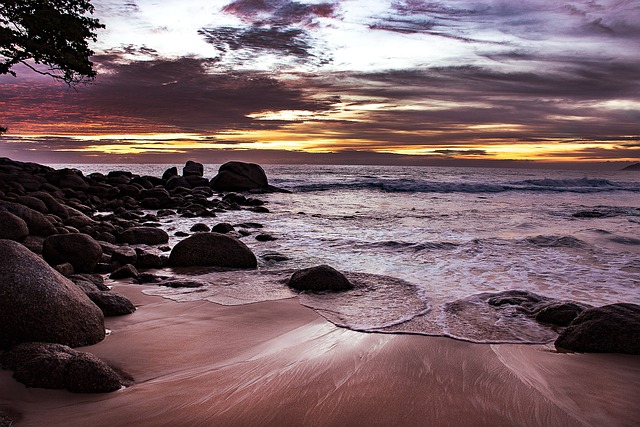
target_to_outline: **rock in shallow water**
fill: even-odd
[[[211,233],[202,232],[193,235],[183,240],[176,245],[171,252],[169,259],[169,265],[174,267],[195,266],[213,266],[237,268],[255,268],[257,265],[257,260],[254,254],[244,243],[230,236],[218,233]]]
[[[0,349],[19,343],[31,341],[54,342],[68,345],[73,347],[93,344],[102,340],[105,335],[103,315],[99,308],[74,284],[54,270],[42,259],[17,242],[6,240],[0,240],[0,324]]]
[[[555,348],[580,352],[591,352],[640,354],[640,305],[627,303],[619,303],[588,309],[584,311],[577,317],[573,321],[566,330],[562,332],[555,342]]]
[[[133,227],[126,230],[119,235],[118,239],[121,243],[138,244],[146,244],[151,245],[167,243],[169,240],[169,236],[164,230],[154,227]]]
[[[302,291],[343,291],[353,289],[353,285],[349,281],[344,275],[328,265],[322,265],[296,271],[291,277],[287,285],[294,289]]]

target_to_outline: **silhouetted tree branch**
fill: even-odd
[[[50,76],[71,86],[91,80],[97,75],[89,58],[94,52],[89,48],[88,43],[96,40],[96,30],[104,27],[98,20],[87,16],[93,13],[94,8],[88,0],[0,0],[0,74],[17,75],[13,68],[16,64],[22,64],[39,74]],[[0,127],[0,134],[6,132],[6,128]]]

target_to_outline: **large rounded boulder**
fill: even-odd
[[[322,265],[296,271],[291,277],[287,286],[300,291],[331,291],[335,292],[353,289],[353,285],[349,281],[342,273],[327,265]]]
[[[19,243],[9,240],[0,240],[0,307],[0,349],[4,349],[18,343],[39,341],[64,344],[73,347],[90,345],[100,341],[105,337],[104,318],[102,312],[75,284],[58,273],[43,260]]]
[[[23,343],[13,347],[2,355],[2,368],[14,371],[13,378],[29,387],[53,389],[61,389],[65,388],[72,392],[83,393],[99,393],[119,390],[127,381],[108,365],[92,354],[80,352],[63,345],[57,344],[32,342],[34,343]]]
[[[20,241],[27,237],[29,233],[28,227],[25,221],[19,217],[9,212],[0,210],[0,239],[6,239]]]
[[[256,164],[240,162],[227,162],[220,167],[217,175],[211,180],[210,187],[216,191],[238,191],[265,190],[269,189],[267,177],[262,167]]]
[[[640,305],[627,303],[618,303],[585,310],[573,320],[569,326],[560,335],[555,342],[555,348],[579,352],[617,353],[640,354]]]
[[[126,230],[119,234],[118,241],[122,243],[135,244],[142,244],[153,245],[167,243],[169,239],[168,234],[163,230],[159,228],[142,226],[143,227],[134,227]]]
[[[76,273],[88,273],[92,272],[102,256],[103,252],[100,244],[87,234],[79,233],[73,233],[69,234],[60,234],[49,236],[44,240],[42,257],[51,265],[56,265],[68,262],[73,266]]]
[[[183,240],[176,245],[171,252],[169,259],[169,265],[178,267],[183,266],[213,266],[237,268],[255,268],[257,265],[257,259],[251,250],[243,243],[237,239],[220,233],[208,233],[204,232],[195,234]]]

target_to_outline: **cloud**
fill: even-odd
[[[278,26],[300,25],[310,27],[314,27],[318,25],[318,18],[331,18],[336,17],[337,4],[328,2],[316,4],[308,4],[294,1],[284,0],[237,0],[222,8],[222,11],[236,16],[244,21],[252,24]]]

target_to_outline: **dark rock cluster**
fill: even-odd
[[[169,257],[163,253],[172,249],[166,246],[170,236],[160,227],[159,218],[170,216],[210,218],[223,211],[244,209],[268,212],[263,201],[251,196],[234,193],[215,194],[230,191],[270,192],[279,190],[269,185],[261,166],[234,162],[222,166],[218,179],[205,179],[203,164],[187,161],[180,176],[177,168],[169,168],[161,178],[136,175],[127,171],[112,171],[107,174],[93,173],[87,176],[75,169],[57,170],[46,166],[0,158],[0,349],[4,356],[3,366],[14,371],[14,376],[29,386],[67,389],[80,392],[99,392],[117,390],[123,382],[97,357],[68,348],[95,344],[105,337],[104,317],[131,314],[136,308],[128,299],[105,286],[102,274],[109,273],[111,278],[138,278],[154,282],[154,276],[139,270],[161,268],[167,266],[211,265],[238,268],[254,268],[257,263],[255,256],[244,244],[230,234],[211,233],[208,225],[202,223],[195,231],[201,231],[179,243]],[[213,226],[213,230],[240,236],[230,224],[223,223]],[[202,284],[188,281],[166,281],[160,285],[194,287]]]

